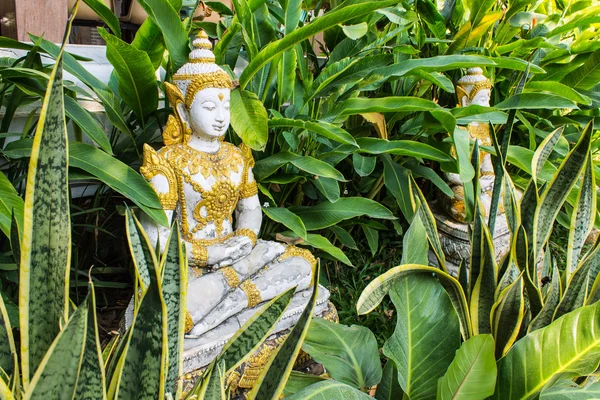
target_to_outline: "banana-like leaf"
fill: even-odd
[[[571,87],[556,81],[529,81],[526,85],[525,91],[537,90],[549,92],[566,98],[577,103],[583,104],[588,106],[592,104],[592,100],[587,96],[582,94]]]
[[[120,96],[123,100],[133,111],[136,116],[141,122],[143,127],[146,122],[146,115],[155,110],[158,105],[158,92],[154,67],[148,55],[145,51],[138,49],[115,36],[110,34],[104,28],[99,28],[98,31],[107,44],[106,55],[109,61],[113,66],[118,82],[118,91]]]
[[[446,39],[446,31],[445,20],[443,16],[438,12],[436,4],[430,0],[417,0],[415,6],[416,4],[416,10],[434,36],[439,39]]]
[[[0,371],[4,372],[0,374],[0,380],[6,378],[18,382],[19,373],[17,351],[10,322],[6,308],[1,293],[0,295]]]
[[[124,347],[111,381],[109,391],[109,398],[149,398],[163,400],[165,392],[166,365],[168,348],[167,339],[167,310],[163,298],[158,266],[151,244],[142,227],[135,217],[127,210],[127,219],[134,219],[134,228],[143,244],[144,252],[150,254],[150,259],[155,262],[147,262],[150,281],[149,285],[135,312],[133,321]],[[135,258],[137,254],[131,254]]]
[[[68,298],[71,249],[71,235],[69,206],[67,129],[65,121],[62,76],[63,43],[52,72],[44,98],[33,143],[27,178],[20,266],[19,309],[21,340],[21,356],[23,384],[26,389],[31,375],[35,371],[60,330],[60,323],[68,318]],[[66,38],[72,22],[68,23]]]
[[[402,253],[401,264],[415,264],[428,265],[428,252],[429,248],[426,231],[420,218],[419,214],[416,214],[411,223],[403,238]]]
[[[495,395],[491,399],[531,399],[537,396],[544,387],[562,374],[571,374],[577,376],[585,376],[595,371],[600,361],[600,302],[594,305],[583,307],[565,315],[546,327],[530,333],[518,341],[503,358],[498,361],[498,378]]]
[[[375,400],[395,400],[403,398],[404,394],[397,378],[398,372],[394,362],[388,359],[383,369],[383,375],[381,381],[378,383],[375,395]]]
[[[488,334],[472,336],[471,338],[462,344],[444,376],[439,380],[438,385],[437,399],[442,400],[452,400],[456,399],[467,400],[477,400],[484,399],[490,396],[494,393],[496,383],[497,373],[496,361],[494,355],[494,338]]]
[[[541,391],[540,400],[596,400],[600,398],[600,382],[592,383],[594,384],[580,386],[571,380],[567,379],[564,379],[557,382],[551,386]]]
[[[421,265],[410,264],[408,265],[402,265],[391,269],[373,280],[363,291],[357,302],[357,314],[361,315],[369,313],[375,309],[381,302],[390,289],[399,281],[410,275],[424,275],[428,276],[435,275],[448,294],[460,320],[461,332],[466,341],[471,335],[471,320],[468,310],[468,306],[463,288],[455,278],[437,268]]]
[[[98,0],[83,0],[83,2],[93,10],[103,20],[116,36],[120,37],[121,35],[120,23],[116,15],[112,11],[105,3],[104,1]]]
[[[384,139],[372,138],[358,138],[356,141],[359,147],[361,153],[374,154],[390,154],[421,158],[442,162],[449,162],[454,160],[450,155],[432,146],[412,140],[397,140],[389,141]]]
[[[283,393],[284,397],[288,397],[315,383],[317,383],[328,379],[324,377],[303,373],[296,371],[292,371],[289,377],[285,388]]]
[[[112,155],[112,148],[107,135],[98,122],[90,113],[77,102],[77,100],[69,96],[65,96],[65,112],[67,117],[71,119],[72,122],[81,128],[83,132],[103,150],[110,155]]]
[[[312,175],[331,178],[340,181],[345,181],[344,176],[335,168],[329,164],[313,157],[300,155],[290,152],[282,151],[271,156],[257,161],[253,171],[258,179],[261,180],[271,175],[288,163],[290,163],[299,169],[307,172]]]
[[[307,230],[320,230],[336,224],[344,220],[365,215],[371,218],[387,219],[390,220],[395,219],[391,211],[377,202],[366,198],[358,197],[341,197],[337,202],[331,203],[327,201],[313,206],[301,206],[291,207],[290,210],[301,218]]]
[[[308,130],[326,138],[342,143],[358,147],[356,142],[352,135],[342,128],[336,125],[322,121],[315,122],[296,119],[278,118],[273,118],[268,121],[269,128],[288,127],[294,127]]]
[[[587,296],[590,292],[595,279],[600,272],[600,243],[597,243],[595,247],[579,265],[570,278],[564,294],[556,310],[553,318],[556,319],[567,313],[572,311],[584,305]]]
[[[236,89],[231,92],[231,108],[236,111],[231,114],[231,126],[244,143],[253,149],[259,151],[263,150],[268,138],[268,123],[267,112],[263,104],[254,93],[240,89]]]
[[[280,105],[289,100],[293,95],[296,78],[297,55],[295,49],[282,52],[281,60],[278,66],[279,71],[278,80],[279,80],[278,85]],[[299,0],[294,0],[283,3],[284,11],[284,35],[288,35],[295,30],[300,20],[302,2]]]
[[[106,398],[103,370],[101,366],[101,358],[95,314],[94,288],[90,283],[89,293],[85,300],[71,316],[66,325],[49,348],[25,393],[24,398],[29,400],[53,398],[60,399],[85,398],[102,400]]]
[[[588,235],[593,228],[596,214],[596,205],[597,199],[595,181],[596,183],[592,158],[588,156],[581,186],[575,204],[571,220],[567,250],[566,269],[568,276],[576,269],[581,251],[581,250]]]
[[[506,354],[509,349],[516,341],[525,317],[525,284],[522,274],[518,279],[503,290],[495,304],[493,306],[491,312],[491,326],[496,345],[496,356],[499,358]]]
[[[397,320],[394,333],[384,344],[383,353],[396,364],[398,371],[398,380],[403,390],[410,399],[427,399],[435,397],[437,382],[447,370],[460,346],[460,324],[451,301],[444,290],[432,276],[414,275],[398,280],[390,289],[390,296],[396,308]]]
[[[264,367],[253,388],[248,396],[249,399],[272,400],[277,400],[283,391],[288,377],[308,331],[313,312],[318,294],[318,278],[320,275],[320,263],[318,263],[313,273],[313,277],[312,294],[303,312],[285,341],[279,347]]]
[[[395,4],[393,0],[383,0],[378,2],[358,1],[353,1],[344,3],[300,28],[293,31],[279,40],[272,42],[267,45],[255,56],[244,70],[239,79],[242,90],[258,72],[265,65],[283,52],[292,48],[298,43],[302,42],[320,32],[349,20],[366,15],[378,9],[387,7]]]
[[[245,323],[228,342],[223,349],[218,357],[219,360],[223,360],[225,364],[226,373],[230,372],[238,366],[244,359],[248,355],[253,353],[267,337],[288,306],[296,289],[292,288],[276,297],[264,306]]]
[[[295,234],[304,239],[306,239],[306,228],[304,224],[300,218],[292,212],[286,208],[281,207],[263,207],[263,212],[271,219],[282,224],[293,231]]]
[[[553,266],[551,286],[545,299],[544,304],[541,310],[531,322],[528,328],[528,332],[532,332],[548,325],[552,322],[553,317],[557,307],[562,297],[562,289],[560,273],[556,265]]]
[[[521,94],[516,94],[495,105],[494,108],[501,110],[530,109],[554,109],[559,108],[574,109],[578,109],[577,104],[563,97],[550,94],[540,93],[519,93]]]
[[[180,398],[183,382],[177,380],[183,373],[183,357],[182,359],[185,327],[185,316],[187,293],[187,277],[188,273],[187,262],[187,257],[182,248],[179,226],[176,221],[172,226],[171,233],[165,247],[167,249],[161,269],[162,277],[162,292],[167,312],[168,369],[165,383],[166,393],[173,392],[173,398]]]
[[[354,325],[347,326],[331,322],[318,318],[313,318],[302,348],[317,362],[323,365],[329,376],[338,381],[359,389],[374,386],[380,382],[382,375],[381,365],[379,361],[378,346],[374,334],[367,328]]]
[[[585,89],[591,89],[597,83],[600,78],[600,50],[597,50],[590,55],[582,66],[571,72],[562,79],[560,82],[570,87]]]
[[[535,213],[535,221],[533,229],[533,259],[536,260],[539,253],[543,248],[549,237],[555,220],[565,200],[579,178],[585,166],[590,149],[592,131],[594,130],[590,121],[584,130],[578,143],[565,159],[548,187],[541,196],[538,206]]]
[[[416,207],[412,193],[411,186],[410,171],[392,160],[392,159],[387,153],[381,156],[384,167],[384,182],[387,188],[396,199],[396,201],[405,218],[409,221],[413,220]]]
[[[305,239],[304,244],[309,245],[326,253],[333,257],[335,259],[340,261],[349,266],[353,266],[351,262],[343,251],[339,247],[334,245],[325,237],[321,235],[315,234],[307,234],[306,241]],[[288,236],[285,231],[283,235]]]
[[[326,380],[307,387],[293,395],[285,398],[287,400],[328,400],[333,399],[356,400],[372,400],[373,398],[367,394],[360,391],[340,382],[333,380]]]
[[[10,237],[12,215],[14,211],[19,226],[23,227],[23,214],[24,202],[15,189],[12,184],[4,174],[0,174],[0,230],[8,237]]]

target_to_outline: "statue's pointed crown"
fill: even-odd
[[[466,75],[459,79],[456,85],[459,99],[463,96],[467,96],[471,100],[474,98],[478,91],[485,89],[491,89],[492,86],[490,80],[483,74],[483,70],[477,66],[473,68],[469,68]]]
[[[220,67],[215,62],[215,57],[212,51],[212,44],[209,40],[205,31],[200,30],[193,42],[194,49],[189,53],[189,61],[180,68],[178,70],[173,77],[173,80],[181,92],[185,99],[185,105],[190,108],[197,92],[203,89],[210,88],[215,88],[232,89],[232,81],[228,74]]]

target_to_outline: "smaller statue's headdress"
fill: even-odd
[[[492,86],[490,81],[487,77],[483,75],[483,70],[478,67],[473,68],[469,68],[467,71],[467,75],[463,76],[456,84],[457,95],[460,104],[460,99],[465,96],[471,101],[480,90],[485,89],[491,89]]]
[[[174,85],[165,81],[165,87],[168,99],[176,114],[177,118],[171,115],[163,132],[163,140],[166,146],[177,143],[187,143],[191,134],[191,130],[183,128],[177,105],[183,103],[189,110],[197,93],[205,88],[213,88],[232,89],[233,85],[230,76],[220,67],[215,62],[215,57],[212,51],[212,45],[205,31],[200,30],[193,42],[194,49],[189,55],[189,61],[177,70],[173,78]]]

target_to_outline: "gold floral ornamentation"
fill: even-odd
[[[255,284],[248,280],[245,280],[239,287],[246,293],[248,300],[248,308],[252,308],[259,304],[262,300],[261,294],[259,290]]]
[[[460,104],[460,99],[466,96],[471,102],[476,95],[480,90],[487,89],[491,89],[492,87],[491,83],[489,79],[479,81],[475,82],[456,83],[456,89],[458,97]],[[466,91],[468,87],[471,87],[470,91]],[[461,106],[461,104],[458,105]]]
[[[240,184],[240,189],[239,191],[241,200],[242,199],[244,199],[249,198],[257,194],[258,190],[256,181],[252,181],[252,182],[241,185]]]
[[[210,221],[214,223],[217,235],[221,235],[224,221],[226,220],[232,223],[232,215],[238,200],[237,194],[235,189],[229,181],[225,180],[218,180],[209,191],[205,191],[198,185],[194,189],[200,192],[203,199],[199,201],[194,208],[193,217],[199,223],[195,230],[203,229]],[[185,181],[195,186],[191,178],[188,174],[184,174]],[[203,207],[205,210],[205,216],[202,212]]]
[[[309,250],[297,247],[292,245],[288,245],[285,250],[283,254],[279,256],[278,260],[283,261],[288,258],[293,257],[300,257],[308,261],[313,268],[314,269],[317,264],[317,260],[312,254]]]
[[[197,93],[203,89],[212,88],[232,89],[233,87],[232,81],[229,75],[224,71],[219,69],[214,72],[199,74],[176,74],[172,77],[174,81],[181,80],[191,81],[187,88],[185,99],[186,106],[190,109]]]
[[[471,139],[475,139],[479,141],[480,145],[487,146],[491,146],[492,144],[490,133],[490,128],[488,124],[484,123],[480,123],[476,125],[472,123],[467,126],[467,130]]]
[[[223,142],[217,152],[213,154],[198,151],[186,145],[181,144],[168,146],[164,152],[164,156],[176,171],[187,169],[191,175],[195,175],[199,173],[206,179],[212,176],[219,176],[228,177],[231,171],[238,173],[244,162],[241,152],[233,145],[229,143]]]
[[[240,279],[237,273],[233,267],[225,267],[218,270],[222,273],[226,280],[229,287],[233,288],[237,288],[240,284]]]
[[[253,248],[256,244],[258,238],[256,233],[252,229],[246,228],[240,228],[235,231],[235,236],[244,236],[248,237],[251,241],[252,242],[252,246]]]
[[[191,129],[186,124],[182,122],[178,105],[184,104],[185,100],[180,90],[177,86],[165,81],[164,86],[167,97],[175,115],[169,115],[167,123],[162,133],[163,141],[166,146],[182,143],[184,144],[188,142],[191,136]]]
[[[264,342],[256,353],[250,356],[247,361],[242,375],[239,380],[238,385],[239,389],[250,389],[254,387],[257,382],[260,375],[273,353],[285,340],[289,334],[285,334],[274,339]]]
[[[186,310],[185,315],[185,333],[189,333],[193,328],[194,327],[194,323],[189,311]]]
[[[167,161],[149,145],[145,144],[143,154],[143,163],[140,169],[140,173],[148,180],[157,175],[162,175],[167,179],[168,185],[168,191],[165,193],[157,193],[158,196],[163,209],[170,210],[174,210],[176,206],[178,198],[176,177],[175,173]]]
[[[208,252],[207,247],[197,243],[192,243],[192,252],[191,256],[192,260],[191,260],[193,265],[202,267],[208,265]]]

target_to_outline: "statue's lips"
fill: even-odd
[[[225,129],[225,125],[215,125],[217,124],[213,125],[213,128],[218,131],[224,130]]]

